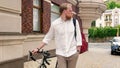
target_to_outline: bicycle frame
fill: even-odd
[[[40,67],[38,68],[47,68],[47,65],[51,65],[50,64],[48,61],[48,60],[50,57],[51,59],[50,54],[48,51],[44,51],[42,50],[41,52],[39,49],[37,53],[42,55],[42,58],[41,63],[37,60],[35,59],[31,51],[29,51],[29,56],[28,57],[32,59],[34,61],[35,61],[40,64]],[[57,64],[56,62],[56,67],[54,68],[57,68]]]

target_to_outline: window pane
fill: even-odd
[[[53,4],[51,4],[51,11],[58,13],[59,13],[59,7],[57,5]]]
[[[39,9],[33,8],[33,31],[40,31],[40,14]]]
[[[59,17],[59,7],[57,5],[53,4],[51,4],[51,22],[52,22]]]
[[[39,0],[33,0],[33,5],[35,6],[39,6],[40,4]]]
[[[51,23],[60,16],[59,15],[59,14],[51,13]]]

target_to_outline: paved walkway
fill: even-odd
[[[110,55],[110,45],[111,44],[107,43],[100,44],[96,43],[97,44],[93,43],[95,44],[89,43],[89,51],[85,52],[84,53],[79,55],[79,60],[78,61],[77,68],[120,68],[120,56],[118,56]],[[37,68],[38,64],[35,62],[27,62],[29,63],[25,63],[24,68]],[[55,62],[56,62],[56,58],[52,58],[51,65],[47,67],[50,68],[54,68]]]

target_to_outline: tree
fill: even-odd
[[[117,6],[116,2],[112,1],[110,2],[108,2],[107,5],[107,9],[114,9],[116,6],[117,8]]]
[[[120,8],[120,3],[118,3],[116,4],[117,8]]]
[[[120,3],[118,2],[112,1],[108,1],[106,2],[107,8],[108,9],[114,9],[115,7],[120,8]]]

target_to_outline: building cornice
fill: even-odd
[[[8,46],[21,44],[26,42],[37,41],[41,41],[43,39],[44,35],[11,35],[13,36],[9,35],[8,36],[6,35],[0,35],[0,46]]]
[[[12,9],[4,7],[1,7],[0,5],[0,12],[5,13],[14,14],[18,14],[16,15],[21,14],[21,11],[19,10]]]
[[[25,36],[0,36],[0,46],[9,46],[7,45],[11,46],[9,45],[15,45],[22,44],[26,38]]]

